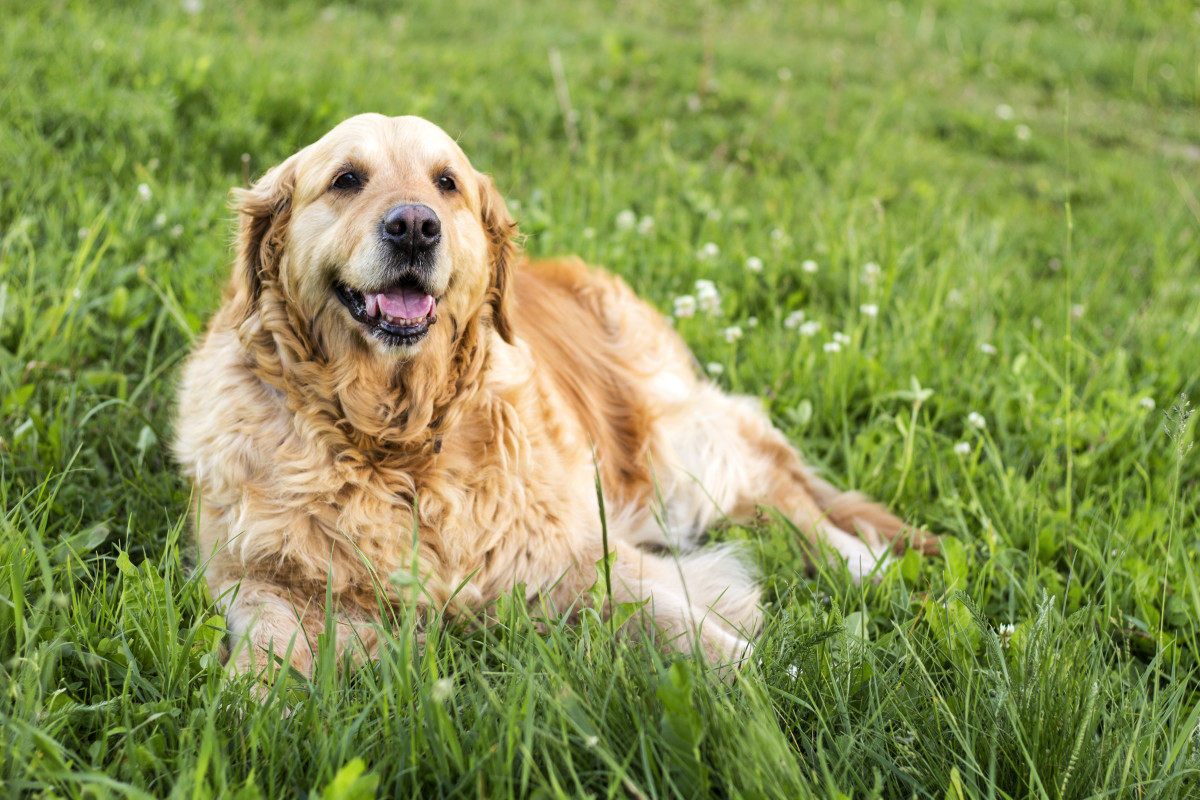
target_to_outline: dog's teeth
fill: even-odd
[[[369,293],[365,295],[365,308],[367,316],[373,318],[377,316],[379,303],[377,294]]]

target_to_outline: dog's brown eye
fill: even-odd
[[[456,183],[452,177],[448,175],[442,175],[437,181],[439,188],[446,192],[454,192],[457,188]]]
[[[348,170],[341,173],[334,179],[333,188],[340,190],[350,190],[362,188],[363,183],[357,173]]]

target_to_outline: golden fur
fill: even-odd
[[[224,303],[186,367],[180,391],[176,455],[195,487],[195,526],[205,577],[242,645],[233,658],[234,669],[261,668],[267,648],[307,673],[324,620],[327,583],[339,623],[338,648],[374,649],[374,623],[386,607],[418,602],[479,611],[519,582],[563,610],[586,597],[604,550],[595,481],[597,465],[606,501],[615,601],[647,601],[644,614],[681,649],[696,643],[713,659],[737,658],[761,623],[753,570],[729,546],[699,546],[705,530],[719,518],[752,516],[760,506],[775,507],[844,557],[857,577],[870,572],[886,552],[922,535],[858,495],[840,493],[811,474],[754,399],[726,396],[695,371],[692,357],[673,330],[618,279],[571,261],[524,264],[513,241],[518,231],[488,178],[475,171],[452,139],[424,119],[365,115],[348,120],[234,196],[240,220],[235,271]],[[398,345],[375,338],[334,294],[334,284],[368,288],[390,280],[379,221],[400,203],[420,203],[438,216],[442,231],[423,280],[437,301],[436,321],[417,343]],[[419,594],[387,579],[414,566],[424,580]],[[365,184],[353,193],[334,188],[338,175],[352,167]],[[437,182],[452,174],[454,192]]]

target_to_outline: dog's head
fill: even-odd
[[[288,328],[320,359],[365,358],[375,363],[408,363],[438,342],[448,347],[469,323],[489,324],[511,343],[508,285],[515,255],[515,225],[488,177],[476,171],[453,139],[435,125],[419,118],[367,114],[347,119],[319,140],[267,172],[251,189],[234,191],[234,204],[240,215],[237,264],[233,281],[232,307],[236,324],[284,316]]]

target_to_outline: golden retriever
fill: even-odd
[[[525,264],[515,244],[516,226],[489,178],[475,170],[452,138],[425,119],[368,114],[351,118],[268,172],[251,189],[234,191],[240,219],[235,270],[223,305],[185,368],[179,393],[176,456],[194,486],[194,521],[204,575],[239,642],[230,666],[237,671],[263,669],[268,651],[310,673],[330,591],[339,628],[335,648],[371,656],[381,615],[410,602],[479,613],[517,584],[564,611],[587,598],[608,541],[612,601],[643,603],[641,615],[680,650],[695,646],[715,662],[736,659],[762,621],[755,572],[732,545],[702,546],[706,529],[720,519],[752,516],[762,506],[773,507],[842,556],[856,578],[871,573],[891,552],[925,536],[859,495],[839,492],[812,474],[754,398],[728,396],[696,372],[694,359],[673,329],[619,279],[571,261]],[[416,572],[423,586],[415,593],[388,576]]]

